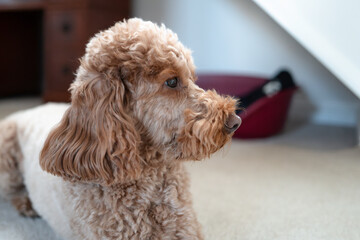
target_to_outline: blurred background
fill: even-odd
[[[282,69],[288,69],[299,89],[287,100],[292,103],[283,111],[287,117],[279,132],[262,138],[234,140],[226,155],[217,155],[206,163],[189,165],[193,180],[194,203],[207,238],[216,239],[267,239],[360,239],[360,209],[358,205],[360,201],[360,153],[359,149],[360,127],[360,43],[359,13],[360,2],[356,0],[287,0],[252,0],[18,0],[0,0],[0,119],[12,112],[50,101],[69,101],[70,96],[67,91],[79,64],[78,58],[84,54],[85,44],[94,33],[111,26],[117,21],[130,17],[138,17],[165,25],[176,33],[183,44],[192,50],[198,75],[233,76],[231,84],[220,79],[218,85],[228,89],[243,88],[236,81],[237,77],[245,77],[249,81],[272,78]],[[259,127],[267,125],[276,113],[275,109],[284,100],[280,98],[274,102],[262,102],[267,108],[268,115],[255,124]],[[245,120],[239,131],[247,126]],[[277,99],[275,94],[268,99]]]
[[[338,1],[318,1],[314,4],[310,1],[274,1],[270,4],[261,0],[250,1],[230,0],[199,0],[195,2],[188,0],[124,0],[120,1],[82,0],[0,0],[0,26],[2,30],[0,41],[2,48],[0,55],[0,71],[2,72],[0,94],[0,99],[26,95],[40,96],[43,101],[69,101],[68,87],[74,78],[74,74],[79,64],[78,58],[83,55],[86,43],[93,34],[112,25],[117,21],[133,16],[164,24],[178,34],[181,41],[192,50],[199,74],[220,74],[250,76],[269,78],[282,68],[289,69],[300,89],[295,96],[291,110],[291,117],[322,124],[346,126],[355,128],[359,121],[358,115],[360,91],[360,54],[359,45],[360,31],[356,24],[359,19],[356,10],[360,7],[358,1],[351,1],[339,6]]]

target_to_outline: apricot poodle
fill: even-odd
[[[177,35],[167,28],[137,18],[117,23],[112,27],[95,35],[88,43],[74,82],[71,86],[72,104],[48,104],[11,115],[0,123],[0,188],[2,196],[10,200],[18,211],[25,216],[41,216],[63,239],[203,239],[201,229],[192,207],[188,175],[182,163],[187,160],[200,160],[208,157],[226,144],[240,124],[240,119],[234,114],[236,102],[233,98],[220,96],[214,91],[204,91],[195,84],[196,76],[191,52],[178,41]]]

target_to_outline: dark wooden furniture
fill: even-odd
[[[79,64],[78,60],[84,53],[86,43],[92,35],[102,29],[108,28],[116,22],[129,17],[130,9],[130,0],[6,0],[0,3],[0,26],[1,32],[0,44],[5,51],[0,54],[0,72],[6,72],[0,79],[0,84],[5,87],[0,87],[0,96],[28,93],[41,93],[45,101],[69,101],[70,97],[68,90],[70,84],[74,79],[74,74]]]

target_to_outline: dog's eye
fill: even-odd
[[[173,88],[177,87],[178,82],[178,78],[177,77],[173,77],[175,78],[168,79],[165,83],[168,87]]]

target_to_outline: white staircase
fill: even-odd
[[[315,57],[346,86],[360,99],[360,5],[360,1],[356,0],[315,0],[252,0],[259,6]]]

